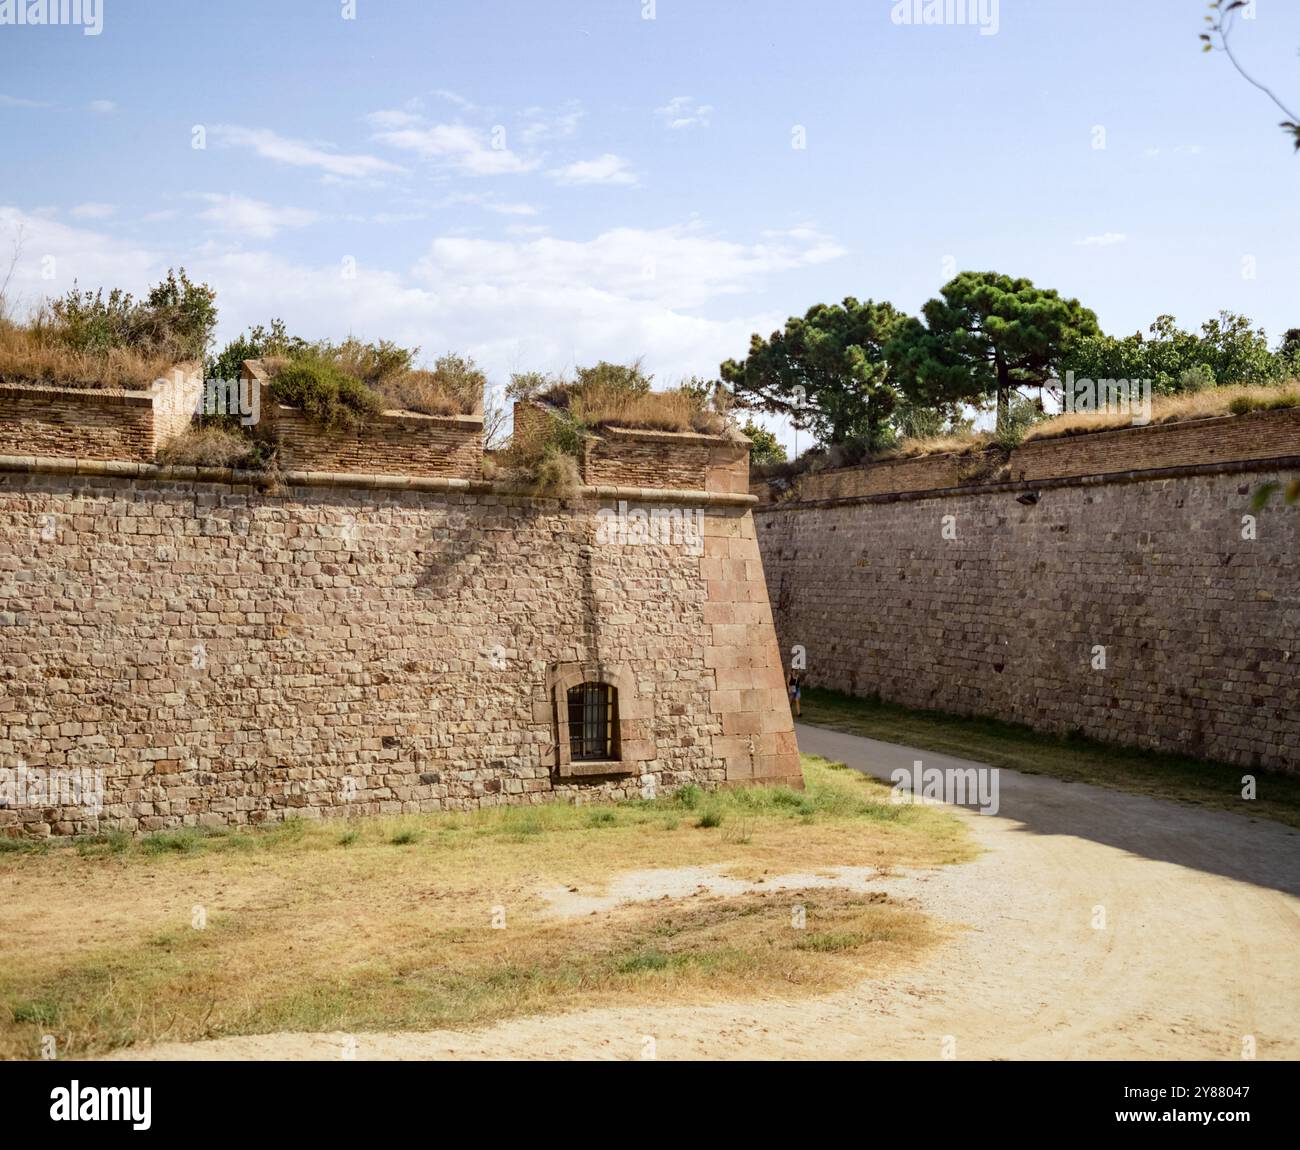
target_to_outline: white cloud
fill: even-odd
[[[0,107],[35,109],[48,108],[54,106],[48,102],[10,96],[0,93]]]
[[[678,96],[673,98],[665,105],[655,109],[655,112],[669,129],[677,130],[694,127],[708,127],[713,109],[711,105],[696,103],[691,96]]]
[[[337,264],[298,265],[265,250],[234,250],[227,241],[209,240],[186,249],[154,251],[13,209],[0,208],[0,250],[19,226],[24,228],[24,254],[15,276],[25,304],[38,295],[63,292],[76,277],[84,288],[119,286],[139,294],[171,267],[184,263],[191,275],[217,289],[220,342],[273,315],[283,315],[291,331],[306,338],[339,337],[347,333],[423,346],[431,355],[449,348],[474,356],[497,385],[518,369],[561,370],[602,358],[625,361],[642,354],[661,387],[693,373],[712,377],[723,359],[744,354],[752,332],[768,332],[782,325],[787,312],[747,307],[745,294],[767,288],[782,274],[844,255],[834,240],[809,226],[803,239],[778,231],[749,243],[726,239],[698,223],[655,229],[615,228],[585,239],[563,240],[529,233],[493,241],[444,234],[431,240],[414,268],[402,270],[373,268],[361,257],[355,279],[344,278]],[[56,258],[57,277],[41,280],[41,258],[48,254]]]
[[[692,374],[714,376],[722,359],[744,354],[751,334],[780,328],[786,313],[722,307],[784,273],[843,254],[828,237],[818,235],[813,242],[765,240],[751,244],[725,240],[697,224],[658,229],[615,228],[585,240],[562,240],[531,234],[494,241],[445,234],[433,239],[415,267],[405,272],[371,268],[361,259],[355,279],[344,279],[334,263],[313,267],[291,264],[268,252],[215,252],[186,266],[218,289],[222,340],[271,315],[283,315],[292,331],[306,338],[336,337],[350,331],[366,339],[384,337],[435,352],[450,349],[475,356],[494,383],[504,383],[510,372],[532,368],[558,371],[602,358],[625,361],[641,354],[661,386]]]
[[[87,106],[90,111],[100,114],[108,114],[116,111],[116,105],[113,101],[102,99],[91,100]]]
[[[403,110],[383,110],[369,115],[370,124],[379,129],[373,138],[391,147],[412,153],[423,159],[445,164],[460,173],[471,175],[494,175],[527,172],[536,168],[540,162],[512,152],[502,138],[461,123],[429,123],[417,118],[412,122],[410,113]]]
[[[342,178],[359,178],[403,170],[398,166],[371,155],[338,153],[320,144],[283,137],[269,129],[246,128],[236,125],[219,124],[213,126],[212,133],[217,142],[228,146],[250,148],[261,157],[292,165],[318,168],[330,176]]]
[[[446,89],[434,89],[431,94],[436,97],[452,103],[456,105],[466,112],[472,112],[476,110],[476,105],[466,98],[456,92]]]
[[[45,211],[25,212],[13,207],[0,206],[0,249],[7,265],[11,243],[20,243],[20,255],[8,293],[17,307],[28,307],[47,295],[58,295],[71,288],[75,279],[83,289],[119,286],[138,292],[144,290],[167,267],[162,258],[150,249],[133,245],[85,228],[63,224]]]
[[[382,211],[373,214],[369,219],[371,223],[386,225],[416,222],[427,218],[427,213],[420,211],[400,211],[396,212]]]
[[[584,114],[581,104],[571,100],[561,111],[549,112],[539,107],[529,107],[522,112],[523,125],[518,131],[519,138],[526,146],[533,147],[549,141],[571,138],[575,133]]]
[[[210,193],[202,196],[211,206],[199,214],[199,218],[209,222],[226,232],[257,239],[273,238],[281,229],[308,226],[321,218],[317,212],[294,207],[278,207],[265,202],[234,194],[228,195]]]
[[[1128,238],[1127,234],[1111,232],[1101,233],[1102,234],[1090,235],[1074,241],[1076,246],[1110,246],[1126,242]]]
[[[694,308],[722,296],[753,290],[763,278],[775,272],[823,263],[846,253],[829,238],[816,233],[811,242],[742,244],[712,236],[700,224],[650,229],[614,228],[583,242],[546,237],[520,242],[446,236],[435,239],[415,270],[416,279],[429,284],[464,283],[493,293],[539,293],[548,298],[572,297],[575,301],[596,296],[653,303],[665,309]]]
[[[94,220],[105,219],[115,214],[117,208],[113,205],[96,202],[86,202],[73,207],[69,213],[76,219]]]
[[[482,205],[485,209],[499,214],[519,216],[532,216],[538,214],[538,209],[534,206],[525,202],[507,203],[485,201]]]
[[[419,112],[403,108],[381,110],[370,114],[367,119],[373,127],[388,130],[420,126],[424,122],[424,118]]]
[[[627,161],[616,155],[607,153],[593,159],[575,162],[549,171],[549,175],[559,184],[568,186],[585,185],[632,185],[638,182],[637,177],[628,167]]]

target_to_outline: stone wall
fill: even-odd
[[[1295,408],[1092,432],[1029,440],[1006,454],[991,450],[878,460],[847,467],[801,474],[784,483],[755,478],[749,488],[764,503],[792,499],[803,502],[861,497],[889,493],[925,491],[998,480],[1024,481],[1192,466],[1222,461],[1270,459],[1300,451],[1300,408]]]
[[[961,481],[961,457],[952,453],[911,459],[885,460],[867,465],[833,469],[800,476],[796,481],[797,497],[802,500],[817,500],[864,496],[892,492],[916,491],[955,486]],[[761,493],[761,488],[756,486],[755,493]]]
[[[795,644],[806,647],[806,683],[907,705],[1018,721],[1057,734],[1077,731],[1105,740],[1292,772],[1300,771],[1300,517],[1276,495],[1251,523],[1253,490],[1300,476],[1300,442],[1288,413],[1235,424],[1233,431],[1251,429],[1247,451],[1266,428],[1285,429],[1269,442],[1278,465],[1239,463],[1187,468],[1182,474],[1132,472],[1096,478],[870,497],[815,505],[788,503],[761,507],[755,515],[779,641],[787,661]],[[1167,431],[1147,430],[1160,446],[1182,438]],[[1164,464],[1174,456],[1161,446],[1144,459]],[[1087,450],[1083,442],[1068,442],[1060,449]]]
[[[1300,408],[1296,408],[1108,431],[1026,442],[1013,451],[1008,469],[1012,478],[1033,480],[1047,477],[1068,476],[1194,465],[1221,460],[1267,459],[1294,453],[1300,446]]]
[[[741,443],[724,436],[632,429],[606,428],[587,440],[580,465],[583,482],[595,486],[616,486],[673,487],[743,494],[748,486],[748,441]]]
[[[21,383],[0,383],[0,442],[6,450],[53,458],[74,458],[152,462],[160,444],[189,424],[202,395],[202,378],[196,364],[178,367],[148,388],[139,390],[74,388]]]
[[[799,786],[798,761],[749,502],[741,496],[597,500],[570,507],[484,484],[433,478],[376,479],[361,488],[290,473],[283,493],[258,493],[253,476],[216,483],[194,469],[79,464],[59,472],[51,463],[0,459],[0,768],[102,772],[105,808],[97,818],[70,804],[0,809],[0,831],[34,834],[248,823],[352,813],[394,813],[647,794],[694,782],[707,786],[779,779]],[[567,778],[558,767],[557,686],[575,675],[618,683],[626,760],[597,775]],[[610,529],[636,511],[676,513],[673,532],[646,537]]]
[[[582,483],[596,487],[678,488],[724,494],[746,494],[749,487],[749,440],[738,433],[719,435],[608,427],[586,437],[578,464]],[[518,401],[513,405],[514,434],[543,435],[546,423],[555,418],[551,410],[536,402]]]
[[[482,416],[432,416],[415,413],[390,411],[368,419],[362,428],[347,430],[325,430],[295,409],[264,402],[261,413],[264,430],[279,442],[279,465],[282,469],[311,472],[480,478],[483,447]]]

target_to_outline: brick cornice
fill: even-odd
[[[262,472],[224,468],[173,465],[169,466],[131,462],[30,456],[0,455],[0,471],[139,479],[167,482],[203,482],[258,487],[267,486],[272,477]],[[291,471],[278,473],[277,481],[288,486],[313,486],[514,496],[537,499],[555,499],[524,487],[507,483],[449,477],[404,476],[334,472]],[[748,494],[614,485],[579,486],[576,498],[720,506],[751,507],[758,503],[757,497]]]

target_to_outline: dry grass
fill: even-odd
[[[483,397],[482,388],[470,381],[454,378],[449,379],[437,371],[413,370],[377,383],[375,388],[392,408],[431,415],[470,415],[481,409]]]
[[[349,341],[339,347],[295,359],[287,357],[263,357],[260,363],[272,380],[305,362],[329,365],[376,395],[377,408],[440,416],[477,414],[482,411],[484,378],[481,372],[454,356],[443,356],[434,370],[400,368],[381,372],[375,365],[373,348]]]
[[[713,409],[700,397],[682,390],[635,392],[614,383],[595,382],[583,385],[560,385],[543,394],[540,398],[556,406],[566,408],[575,420],[589,428],[613,427],[720,435],[726,428],[726,418]]]
[[[1281,385],[1248,385],[1212,388],[1174,396],[1152,397],[1151,420],[1153,425],[1247,413],[1248,411],[1300,407],[1300,381]],[[1127,413],[1074,412],[1057,416],[1032,426],[1025,435],[1025,441],[1066,436],[1133,426],[1133,416]]]
[[[215,467],[237,467],[247,465],[255,454],[255,447],[248,438],[218,427],[192,427],[162,444],[157,453],[158,462],[164,464]]]
[[[175,363],[171,358],[147,355],[130,349],[114,349],[94,354],[72,350],[41,328],[0,321],[0,379],[6,382],[42,384],[67,387],[147,390],[156,380],[169,374]]]
[[[548,914],[543,891],[557,887],[598,894],[609,877],[631,869],[712,864],[752,874],[809,873],[835,866],[931,865],[965,860],[973,854],[964,825],[942,810],[889,804],[888,787],[820,761],[805,760],[807,792],[762,788],[595,807],[549,806],[341,823],[290,823],[262,830],[207,834],[191,831],[0,854],[0,1056],[33,1058],[45,1033],[57,1037],[61,1058],[82,1056],[133,1044],[275,1031],[396,1030],[475,1025],[514,1015],[608,1004],[821,992],[906,960],[936,937],[921,915],[872,895],[824,889],[727,898],[706,896],[628,905],[567,920]],[[807,907],[807,930],[791,929],[791,906]],[[505,908],[505,929],[490,928],[493,907]],[[191,927],[195,906],[206,909],[206,929]]]
[[[875,460],[909,458],[952,453],[965,454],[985,449],[995,441],[991,433],[970,431],[965,433],[952,433],[933,436],[904,438],[894,447],[874,457]]]

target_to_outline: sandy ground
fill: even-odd
[[[825,883],[890,892],[951,926],[950,938],[914,966],[827,996],[784,1000],[776,997],[703,1006],[602,1009],[513,1020],[480,1031],[379,1034],[274,1034],[124,1051],[117,1057],[155,1059],[789,1059],[1239,1059],[1252,1038],[1259,1059],[1300,1059],[1300,834],[1283,825],[1002,770],[999,813],[992,817],[961,809],[986,852],[971,864],[885,876],[859,869],[767,879],[766,889]],[[551,914],[587,914],[628,900],[739,892],[749,885],[704,867],[622,875],[599,897],[549,890]],[[897,766],[962,767],[974,763],[801,725],[799,748],[884,777]]]

